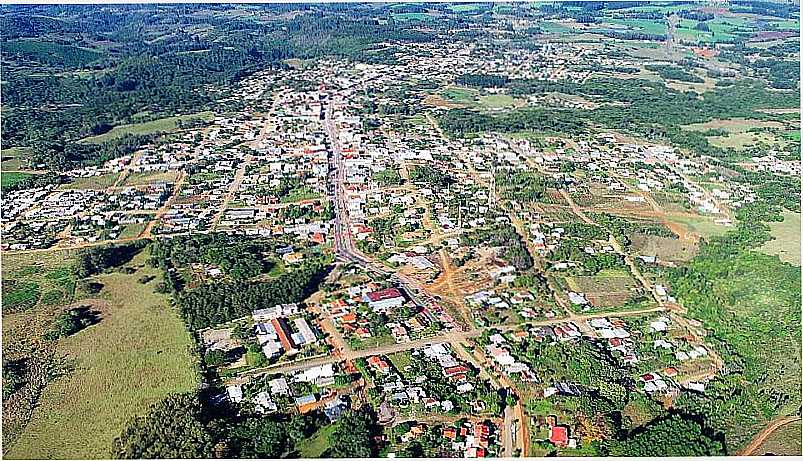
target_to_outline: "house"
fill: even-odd
[[[400,291],[396,288],[388,288],[381,290],[372,292],[367,294],[363,299],[363,301],[368,303],[369,307],[376,312],[385,312],[389,309],[399,307],[404,304],[405,300]]]
[[[242,387],[238,385],[234,385],[232,386],[228,386],[226,389],[228,396],[229,400],[234,403],[238,403],[243,400],[243,396]]]
[[[558,447],[566,447],[569,441],[568,434],[568,428],[564,426],[552,426],[550,429],[549,441]]]

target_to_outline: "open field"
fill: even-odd
[[[177,128],[176,121],[187,121],[199,119],[206,120],[212,119],[214,115],[210,112],[201,112],[201,113],[168,117],[147,122],[136,123],[124,125],[116,126],[108,132],[97,136],[88,137],[81,140],[82,143],[100,143],[112,140],[123,136],[129,134],[141,135],[175,131]]]
[[[119,173],[109,173],[103,175],[83,177],[74,178],[71,182],[60,186],[61,189],[105,189],[114,185],[119,177]]]
[[[728,231],[730,227],[714,224],[714,218],[701,216],[699,218],[695,218],[680,216],[668,216],[667,219],[672,222],[685,227],[688,233],[696,235],[700,237],[709,238],[716,235],[720,235]]]
[[[129,174],[126,178],[123,184],[125,186],[147,185],[156,183],[167,182],[175,182],[178,176],[177,171],[153,171],[149,172],[138,172]]]
[[[55,343],[57,353],[67,356],[73,365],[73,371],[48,385],[44,390],[31,420],[14,443],[6,446],[6,458],[107,458],[111,442],[129,418],[144,411],[151,404],[171,392],[190,391],[197,385],[196,371],[193,366],[192,341],[177,313],[171,309],[167,296],[154,293],[154,288],[161,278],[158,269],[145,266],[146,255],[144,251],[127,265],[138,268],[132,275],[117,272],[96,276],[103,288],[93,306],[100,311],[100,322]],[[145,285],[137,281],[144,276],[156,277]]]
[[[669,261],[689,261],[698,252],[698,245],[693,241],[686,239],[677,239],[639,234],[635,234],[632,238],[632,245],[637,254],[647,256],[657,256],[659,259]]]
[[[574,276],[565,278],[568,288],[573,291],[578,292],[585,293],[588,300],[594,307],[600,308],[616,306],[620,306],[626,302],[633,294],[633,289],[637,287],[637,284],[630,275],[623,271],[604,271],[599,274],[594,276]]]
[[[3,171],[12,171],[21,169],[24,161],[30,153],[30,148],[14,147],[2,149],[2,157],[0,165],[0,169]]]
[[[781,260],[799,266],[801,265],[801,213],[784,212],[784,221],[779,223],[770,223],[772,235],[775,239],[765,243],[759,250],[764,253],[770,255],[778,255]]]

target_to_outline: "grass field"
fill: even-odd
[[[778,255],[781,260],[799,266],[801,265],[801,213],[784,212],[784,221],[779,223],[770,223],[771,232],[775,239],[765,243],[759,250],[764,253],[770,255]]]
[[[409,21],[413,20],[426,21],[430,21],[435,19],[434,17],[426,13],[414,13],[393,13],[392,16],[394,20],[399,21]]]
[[[784,425],[772,433],[758,448],[754,453],[754,456],[774,455],[779,456],[800,456],[802,448],[801,443],[801,437],[802,423],[798,421]]]
[[[718,225],[714,223],[714,219],[701,216],[697,218],[674,216],[669,216],[666,218],[673,222],[686,227],[687,231],[701,237],[707,238],[725,233],[729,228],[725,226]]]
[[[30,149],[21,147],[2,148],[2,156],[0,166],[0,170],[5,171],[12,171],[21,169],[26,158],[30,153]]]
[[[495,109],[514,106],[518,100],[511,96],[503,94],[494,94],[488,95],[480,96],[478,101],[479,105],[487,109]]]
[[[127,265],[138,268],[134,274],[110,273],[96,277],[104,286],[96,301],[101,318],[100,322],[72,336],[59,340],[56,344],[57,353],[66,355],[75,367],[72,372],[48,385],[44,390],[31,420],[14,443],[6,446],[5,458],[108,458],[110,444],[129,418],[145,411],[148,406],[171,392],[190,391],[198,385],[191,350],[193,343],[177,313],[171,309],[167,296],[154,293],[154,286],[161,278],[159,270],[144,265],[147,255],[143,252]],[[138,279],[145,275],[157,277],[146,284],[139,283]]]
[[[96,176],[74,178],[72,182],[60,186],[61,189],[105,189],[113,185],[119,177],[119,173],[110,173]]]
[[[584,293],[589,301],[594,307],[601,308],[616,306],[620,306],[626,302],[632,295],[632,291],[637,285],[628,272],[621,270],[605,270],[594,276],[574,276],[565,278],[568,288],[572,291]]]
[[[127,224],[121,233],[119,238],[132,238],[137,236],[145,229],[146,225],[145,223],[133,223],[131,224]]]
[[[33,175],[28,173],[14,172],[2,172],[0,175],[0,187],[3,189],[10,187],[32,176]]]
[[[128,175],[123,184],[125,186],[147,185],[156,183],[167,182],[171,183],[176,181],[178,175],[178,171],[154,171],[150,172],[136,172]]]
[[[117,126],[108,132],[101,135],[84,138],[79,142],[84,143],[100,143],[121,137],[127,134],[134,134],[141,135],[159,133],[163,132],[168,133],[177,130],[176,124],[177,120],[186,121],[199,119],[206,120],[211,120],[215,115],[211,112],[201,112],[201,113],[177,116],[164,118],[151,121]]]

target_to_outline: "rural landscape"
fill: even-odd
[[[2,237],[2,457],[7,459],[640,457],[754,455],[801,455],[800,5],[797,1],[694,1],[103,5],[0,5]]]

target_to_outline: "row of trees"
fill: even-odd
[[[115,459],[194,458],[291,458],[299,456],[299,445],[327,423],[321,412],[290,415],[282,414],[267,416],[253,413],[237,405],[212,408],[196,393],[171,394],[151,406],[146,414],[131,419],[112,443],[111,454]],[[368,409],[349,411],[340,417],[328,438],[328,447],[322,456],[355,458],[376,456],[378,452],[373,438],[380,433],[375,415]]]
[[[313,293],[326,274],[327,268],[322,261],[310,261],[303,266],[269,281],[243,281],[227,283],[218,283],[203,285],[178,294],[176,301],[188,325],[194,330],[222,323],[248,315],[254,310],[283,303],[300,302]]]

